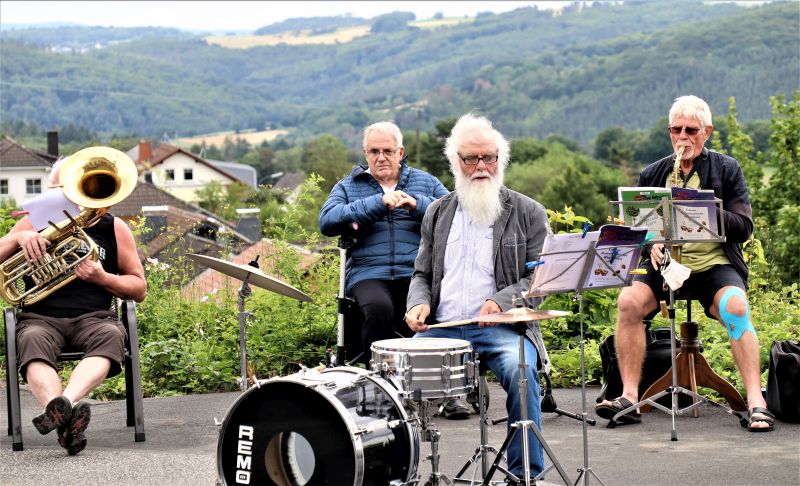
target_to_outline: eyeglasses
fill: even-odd
[[[685,130],[686,134],[690,136],[696,135],[702,129],[697,127],[691,127],[685,126],[687,127],[670,126],[669,129],[670,133],[674,135],[680,135],[683,130]]]
[[[486,155],[482,156],[474,155],[461,156],[459,153],[459,156],[463,162],[467,165],[477,165],[481,160],[487,165],[495,164],[498,160],[498,156],[494,154]]]
[[[378,158],[382,154],[388,158],[393,157],[400,150],[396,149],[380,149],[374,148],[367,151],[366,152],[370,157],[374,158]]]

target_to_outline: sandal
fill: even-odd
[[[595,413],[600,417],[608,420],[613,421],[615,415],[621,411],[633,405],[629,400],[621,396],[612,401],[610,405],[600,404],[595,407]],[[616,422],[623,425],[626,424],[636,424],[641,423],[641,413],[634,410],[619,417]]]
[[[741,426],[746,428],[751,432],[768,432],[774,430],[775,416],[768,409],[761,407],[753,407],[746,413],[742,413],[740,416],[740,422]],[[768,427],[753,427],[754,422],[764,422],[768,424]],[[764,417],[753,417],[757,414]]]

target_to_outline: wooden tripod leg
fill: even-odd
[[[712,370],[703,355],[697,355],[696,368],[697,385],[712,389],[721,394],[726,400],[731,408],[736,411],[746,411],[747,408],[744,400],[738,391],[734,388],[732,384],[720,376]]]
[[[671,368],[650,386],[643,394],[640,400],[650,397],[672,386],[672,370]],[[684,383],[687,367],[687,354],[683,352],[679,352],[676,356],[675,360],[675,364],[677,383],[678,386],[684,386],[689,384]],[[652,410],[652,406],[647,404],[640,407],[640,412],[649,412]]]

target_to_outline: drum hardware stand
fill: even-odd
[[[431,460],[431,472],[429,477],[424,486],[437,486],[441,484],[455,484],[443,473],[439,472],[439,457],[438,444],[441,434],[439,430],[434,426],[431,415],[429,413],[429,408],[432,404],[427,400],[421,399],[421,392],[415,389],[415,401],[420,398],[419,402],[421,405],[421,415],[422,440],[431,442],[431,454],[426,457]]]
[[[499,451],[497,456],[484,479],[483,485],[488,485],[495,470],[500,469],[511,479],[522,482],[527,486],[531,486],[529,451],[529,429],[536,437],[553,463],[532,479],[536,481],[542,479],[551,468],[555,468],[566,485],[570,484],[569,478],[542,435],[536,424],[528,418],[527,381],[526,375],[527,365],[525,361],[525,352],[524,345],[526,337],[527,322],[518,322],[513,325],[519,336],[518,342],[519,352],[519,379],[518,383],[520,402],[521,420],[514,423]],[[510,444],[515,434],[522,431],[522,444],[523,472],[524,478],[517,478],[510,472],[500,468],[499,464]]]
[[[488,444],[488,419],[486,407],[486,393],[487,389],[486,372],[485,368],[481,366],[479,358],[476,354],[475,365],[479,369],[478,392],[480,423],[480,444],[476,449],[472,457],[467,461],[456,475],[453,481],[455,485],[460,483],[471,484],[478,484],[475,480],[475,475],[477,472],[477,466],[473,474],[472,480],[460,477],[474,464],[480,459],[481,461],[481,473],[480,480],[486,477],[489,466],[489,452],[497,456],[498,450]]]
[[[706,398],[697,393],[678,385],[677,380],[675,337],[675,292],[673,288],[669,287],[668,315],[670,324],[670,345],[672,386],[654,395],[644,399],[618,412],[608,423],[608,428],[615,428],[618,418],[645,405],[649,405],[666,413],[671,416],[671,441],[678,441],[675,417],[696,409],[706,404],[723,408],[730,414],[735,414],[731,409]],[[662,207],[662,216],[665,238],[663,242],[664,246],[664,259],[662,265],[668,262],[673,247],[687,241],[674,239],[677,235],[675,226],[678,226],[673,219],[673,209],[681,214],[710,233],[709,238],[689,241],[693,242],[726,242],[723,219],[724,213],[719,199],[714,199],[715,209],[718,215],[717,222],[719,232],[715,232],[710,228],[687,213],[671,199],[663,198],[658,206],[652,210]],[[678,394],[683,394],[693,398],[693,404],[681,409],[678,405]],[[655,401],[668,394],[671,396],[671,408],[667,408]],[[681,204],[695,203],[699,204],[711,202],[710,201],[681,201]],[[670,215],[665,218],[663,214]]]
[[[544,413],[554,413],[574,419],[578,421],[582,421],[584,417],[580,414],[571,412],[558,408],[556,401],[552,394],[552,384],[548,373],[542,373],[545,380],[545,389],[542,391],[543,397],[541,401],[541,411]],[[596,421],[588,417],[586,420],[588,424],[593,426],[596,425]]]

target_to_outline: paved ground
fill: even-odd
[[[24,452],[11,453],[10,438],[3,433],[0,442],[0,483],[10,485],[130,484],[134,485],[213,485],[217,477],[217,445],[219,434],[215,419],[223,420],[239,394],[232,393],[144,399],[146,442],[134,443],[133,429],[124,427],[124,402],[93,402],[88,448],[78,456],[70,457],[58,446],[54,435],[40,436],[29,422],[37,408],[30,393],[23,391]],[[778,423],[776,432],[764,434],[747,433],[736,420],[719,409],[703,408],[701,418],[677,417],[678,441],[670,441],[671,417],[660,412],[646,413],[643,424],[607,429],[603,419],[594,427],[588,427],[589,467],[606,485],[800,485],[800,424]],[[583,465],[582,422],[554,414],[544,414],[543,435],[572,484],[576,481]],[[479,445],[479,418],[473,414],[468,420],[454,421],[437,418],[434,422],[441,432],[441,472],[452,478]],[[553,392],[559,406],[564,410],[581,411],[581,389],[560,389]],[[498,386],[490,385],[490,419],[504,416],[505,393]],[[505,436],[505,425],[489,426],[489,444],[499,448]],[[420,446],[423,458],[418,465],[423,482],[430,476],[430,461],[423,459],[430,451],[430,443],[424,442]],[[555,470],[551,470],[544,484],[563,484]],[[2,392],[2,430],[7,431],[5,390]],[[587,391],[589,410],[593,407],[597,389]],[[590,475],[587,484],[601,484],[596,478]]]

